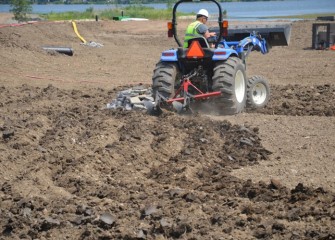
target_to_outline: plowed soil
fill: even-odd
[[[214,114],[196,113],[186,116],[167,111],[159,116],[151,116],[142,111],[106,110],[106,104],[116,97],[118,92],[140,84],[150,87],[152,72],[162,51],[176,46],[174,40],[167,38],[165,21],[129,22],[100,21],[98,22],[77,22],[78,31],[86,40],[104,44],[100,49],[82,45],[69,22],[27,24],[22,26],[0,28],[0,207],[0,239],[335,239],[335,63],[335,51],[311,49],[313,21],[292,22],[292,34],[289,46],[272,48],[269,54],[251,53],[247,67],[248,76],[261,75],[268,79],[271,87],[271,99],[267,107],[257,112],[249,110],[236,116],[219,116]],[[74,56],[44,51],[43,46],[59,46],[73,48]],[[188,22],[183,22],[177,26],[183,29]]]

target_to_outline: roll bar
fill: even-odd
[[[222,20],[223,21],[222,9],[219,3],[215,0],[195,0],[197,1],[189,0],[180,0],[174,5],[173,9],[172,28],[173,33],[175,40],[180,48],[182,45],[178,37],[177,32],[177,22],[176,11],[179,4],[186,2],[205,2],[207,1],[212,2],[216,4],[219,10],[219,15],[218,19],[219,29],[220,34],[217,38],[217,40],[215,43],[215,47],[217,47],[221,39],[223,32]]]

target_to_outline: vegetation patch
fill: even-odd
[[[53,12],[46,14],[42,14],[41,17],[48,20],[64,20],[85,19],[94,19],[97,15],[100,19],[111,20],[115,17],[123,15],[128,17],[135,18],[145,18],[154,20],[159,19],[171,19],[171,8],[163,9],[154,9],[156,8],[140,5],[126,6],[128,7],[108,9],[100,11],[95,11],[93,7],[88,8],[83,12],[72,12],[74,11],[69,12],[57,13]],[[178,12],[176,16],[187,15],[194,15],[194,13],[184,13]]]

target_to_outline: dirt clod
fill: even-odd
[[[263,74],[269,81],[272,95],[268,106],[257,111],[249,109],[237,116],[221,116],[200,112],[182,116],[166,110],[159,116],[152,116],[142,111],[127,111],[123,109],[106,109],[106,104],[117,97],[118,92],[137,86],[150,87],[153,69],[163,50],[176,46],[173,40],[166,38],[165,21],[131,22],[100,21],[96,22],[78,22],[78,30],[87,40],[104,43],[102,48],[83,47],[74,33],[70,22],[30,24],[19,27],[5,27],[0,30],[0,134],[0,164],[0,236],[6,239],[334,239],[334,201],[335,118],[334,52],[310,50],[312,21],[299,21],[292,24],[291,46],[272,48],[269,54],[251,53],[247,63],[248,76]],[[72,46],[76,55],[48,54],[40,48],[47,45]],[[181,29],[190,22],[183,21],[177,26]]]

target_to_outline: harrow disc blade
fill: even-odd
[[[153,102],[149,101],[143,101],[143,103],[145,106],[147,110],[147,112],[151,115],[157,116],[161,114],[162,112],[162,110],[159,105],[155,105]]]
[[[183,112],[184,108],[183,109],[183,104],[177,101],[173,101],[172,103],[173,107],[177,112],[178,113],[179,113]]]

